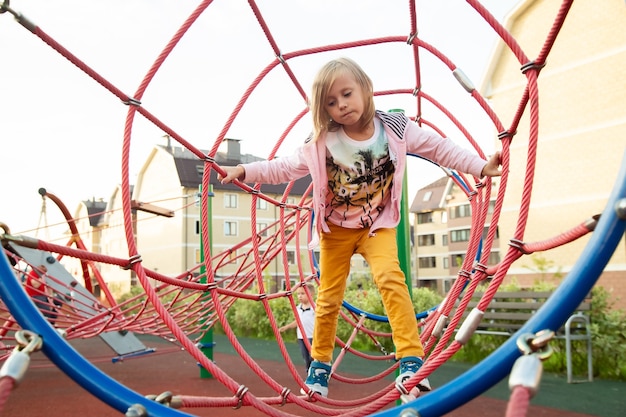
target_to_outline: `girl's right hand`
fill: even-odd
[[[226,184],[230,183],[235,180],[242,181],[245,177],[245,169],[240,164],[236,166],[226,166],[222,167],[226,174],[225,177],[218,173],[217,178],[222,184]]]

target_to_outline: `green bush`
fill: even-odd
[[[229,324],[237,335],[243,337],[254,337],[269,340],[275,338],[266,312],[261,302],[243,299],[238,299],[229,309],[226,315]],[[345,300],[357,309],[376,315],[382,316],[386,315],[380,295],[376,289],[365,283],[362,290],[353,285],[346,290]],[[390,353],[394,351],[393,343],[390,337],[376,336],[370,336],[360,331],[350,346],[354,349],[371,352],[375,351]],[[416,312],[422,312],[437,306],[443,298],[434,292],[425,288],[413,289],[412,297]],[[285,298],[280,298],[268,302],[279,327],[295,320],[289,300]],[[378,333],[390,334],[391,330],[388,322],[383,322],[367,319],[364,323],[364,327]],[[338,323],[337,336],[344,341],[349,339],[354,329],[354,325],[341,318]],[[296,331],[282,333],[282,335],[286,341],[296,341]],[[342,309],[354,323],[359,322],[359,315],[354,316],[346,309]],[[216,331],[221,332],[220,326],[216,326]]]
[[[262,301],[257,301],[240,298],[227,310],[226,317],[229,324],[238,336],[258,338],[268,340],[275,338],[270,322],[268,314]],[[276,320],[279,327],[294,320],[290,303],[286,298],[279,298],[268,301],[269,307]],[[285,332],[286,340],[292,339]],[[293,340],[295,340],[295,332],[293,332]]]
[[[594,373],[601,378],[626,380],[626,311],[619,309],[614,309],[613,305],[610,301],[610,295],[608,291],[602,287],[595,287],[592,291],[592,309],[590,314],[592,338]]]

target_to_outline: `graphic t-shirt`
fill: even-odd
[[[328,175],[328,186],[330,194],[327,198],[325,220],[336,225],[348,228],[369,228],[389,201],[395,167],[389,153],[388,139],[379,121],[375,119],[375,131],[372,137],[364,141],[357,141],[350,138],[344,133],[343,129],[328,133],[326,144],[327,148],[326,161],[326,167]]]

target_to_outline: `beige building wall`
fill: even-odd
[[[122,206],[122,191],[121,186],[117,186],[107,202],[106,210],[100,223],[102,234],[102,253],[113,257],[125,259],[129,257],[128,245],[125,233]],[[119,296],[130,291],[130,288],[135,279],[135,275],[133,271],[128,269],[124,269],[116,265],[105,263],[101,263],[100,268],[101,275],[106,281],[111,292],[115,297]]]
[[[619,0],[596,1],[578,0],[573,3],[560,33],[539,76],[539,139],[529,216],[523,240],[529,242],[544,240],[564,232],[603,210],[622,162],[626,145],[626,86],[624,68],[626,63],[626,2]],[[482,91],[506,128],[510,125],[517,111],[527,80],[520,70],[521,64],[508,49],[501,48],[496,51]],[[561,4],[560,0],[529,1],[523,1],[511,14],[505,24],[530,60],[534,59],[541,49]],[[508,241],[516,229],[525,179],[529,177],[527,156],[529,144],[529,112],[527,108],[512,143],[510,174],[500,226],[503,254],[507,249]],[[538,255],[524,256],[512,265],[508,277],[528,286],[540,276],[533,272],[533,257],[542,257],[553,264],[547,277],[559,271],[566,273],[571,270],[589,240],[588,236],[570,244]],[[616,295],[617,307],[626,307],[626,251],[623,240],[598,283]]]
[[[76,228],[83,243],[88,250],[96,253],[100,253],[101,247],[101,230],[97,227],[92,227],[89,217],[87,206],[82,201],[74,211],[73,217]],[[85,284],[85,280],[83,276],[83,272],[80,260],[70,257],[64,257],[61,262],[67,270],[77,281],[83,285]],[[74,248],[78,248],[73,242],[70,246]],[[69,228],[67,233],[70,233]]]
[[[266,230],[262,235],[259,250],[261,254],[269,249],[269,243],[262,243],[269,237],[274,235],[278,236],[280,227],[274,223],[280,216],[280,209],[274,205],[258,198],[253,208],[252,195],[238,190],[216,192],[212,200],[213,222],[213,253],[218,254],[235,248],[245,241],[249,242],[232,252],[232,257],[239,260],[216,269],[216,275],[225,277],[235,274],[243,261],[242,255],[252,249],[252,243],[248,241],[251,236]],[[300,231],[299,246],[293,240],[287,243],[289,273],[292,284],[299,281],[297,263],[299,258],[306,267],[306,270],[310,272],[308,257],[306,227]],[[263,275],[273,277],[274,285],[280,289],[284,284],[285,277],[282,254],[280,254],[265,266]],[[287,198],[287,204],[295,204],[300,200],[300,196]],[[271,198],[278,201],[282,201],[282,195],[266,194]],[[236,235],[227,235],[226,231],[231,230],[234,222],[236,230]],[[268,290],[275,291],[276,287]],[[236,207],[232,206],[236,200]],[[291,231],[294,227],[288,227]],[[226,223],[230,223],[228,228]]]
[[[185,228],[180,209],[182,188],[171,155],[163,147],[155,146],[147,159],[138,176],[133,192],[132,199],[141,202],[149,202],[162,208],[174,211],[174,217],[165,217],[142,211],[137,211],[137,246],[144,267],[169,276],[177,276],[181,271],[181,266],[186,256],[183,241]]]

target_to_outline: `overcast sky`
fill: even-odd
[[[80,201],[94,198],[107,200],[121,179],[123,131],[127,106],[16,21],[10,13],[0,14],[0,138],[4,147],[0,164],[0,222],[6,223],[13,233],[49,238],[33,230],[39,225],[57,223],[61,218],[54,204],[48,202],[46,219],[42,217],[42,201],[37,189],[44,187],[65,202],[72,214]],[[216,0],[206,9],[158,71],[141,101],[146,109],[196,147],[209,150],[243,94],[257,76],[275,57],[246,0]],[[130,0],[87,1],[81,0],[11,0],[10,7],[23,15],[124,93],[132,96],[157,57],[200,1]],[[410,30],[408,1],[344,0],[259,0],[258,5],[282,53],[327,45],[386,36],[407,36]],[[448,56],[478,87],[497,39],[492,30],[463,0],[417,0],[418,36]],[[241,152],[266,157],[290,122],[304,109],[304,101],[280,67],[270,73],[248,99],[226,137],[241,139]],[[413,88],[416,79],[410,48],[403,42],[331,52],[293,59],[288,62],[308,95],[314,73],[328,60],[346,55],[358,61],[373,79],[375,90]],[[489,154],[496,145],[496,137],[487,118],[446,68],[428,56],[422,56],[422,89],[451,110]],[[133,129],[130,162],[132,181],[154,144],[165,144],[163,133],[137,113]],[[441,171],[411,157],[409,195],[441,176]],[[288,155],[311,131],[308,114],[288,137],[276,155]],[[411,117],[417,113],[414,99],[396,96],[377,99],[378,109],[404,108]],[[501,21],[519,0],[487,0],[482,3]],[[425,106],[423,116],[441,126],[450,138],[464,140],[436,110]]]

